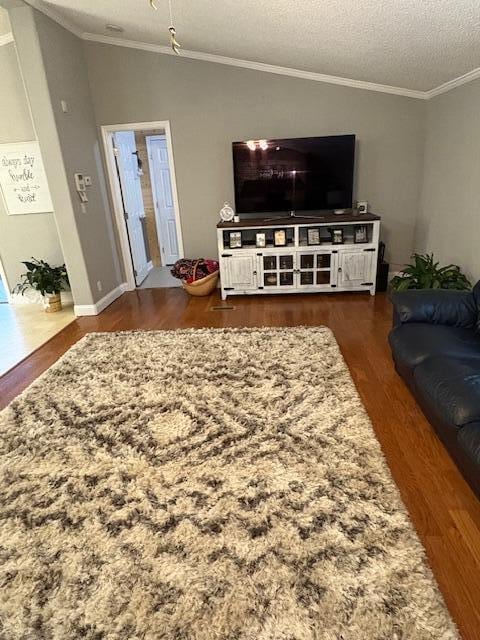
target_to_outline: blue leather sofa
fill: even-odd
[[[389,340],[396,368],[407,383],[422,409],[465,477],[480,498],[480,281],[471,292],[440,290],[415,290],[393,293],[391,297],[394,308],[394,326],[389,336]]]

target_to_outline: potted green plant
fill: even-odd
[[[44,308],[46,312],[53,312],[60,311],[62,307],[60,292],[69,287],[69,280],[65,265],[53,267],[44,261],[32,257],[30,261],[21,262],[26,266],[27,270],[21,277],[21,281],[17,284],[13,292],[18,293],[23,295],[28,290],[32,289],[39,292],[42,296],[44,301]]]
[[[424,255],[415,253],[412,257],[414,263],[408,265],[396,276],[392,278],[390,285],[393,290],[402,291],[409,289],[438,289],[467,290],[471,289],[471,283],[461,271],[459,266],[451,264],[443,267],[439,267],[439,262],[435,262],[432,254],[426,254]]]

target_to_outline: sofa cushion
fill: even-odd
[[[424,407],[429,415],[437,415],[441,421],[450,423],[454,427],[458,428],[475,421],[480,421],[480,359],[464,357],[459,359],[446,357],[427,358],[415,368],[414,375],[414,386],[420,402]]]
[[[389,340],[395,361],[403,371],[411,371],[427,358],[438,356],[480,358],[480,335],[471,329],[441,325],[431,325],[424,323],[409,323],[396,326],[389,335]]]
[[[446,325],[458,327],[475,328],[478,318],[478,299],[472,291],[447,290],[435,289],[430,290],[418,290],[396,291],[391,294],[391,299],[394,309],[394,323],[422,323]],[[478,293],[480,295],[480,288]]]
[[[458,433],[458,444],[460,448],[474,463],[480,467],[480,422],[475,422],[467,425],[460,429]]]

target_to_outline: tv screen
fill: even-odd
[[[300,212],[350,208],[352,203],[355,145],[355,135],[342,135],[337,136],[233,142],[233,151],[236,212],[240,214]]]

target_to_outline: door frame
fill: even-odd
[[[113,150],[113,133],[119,131],[134,131],[149,130],[154,131],[163,130],[166,137],[175,219],[178,245],[180,258],[184,257],[183,239],[173,154],[173,148],[170,121],[163,121],[128,123],[108,125],[102,125],[100,129],[107,176],[107,183],[114,210],[114,221],[118,234],[120,246],[121,257],[125,273],[126,290],[135,290],[136,286],[128,236],[122,201],[120,186],[115,164],[115,158]]]

